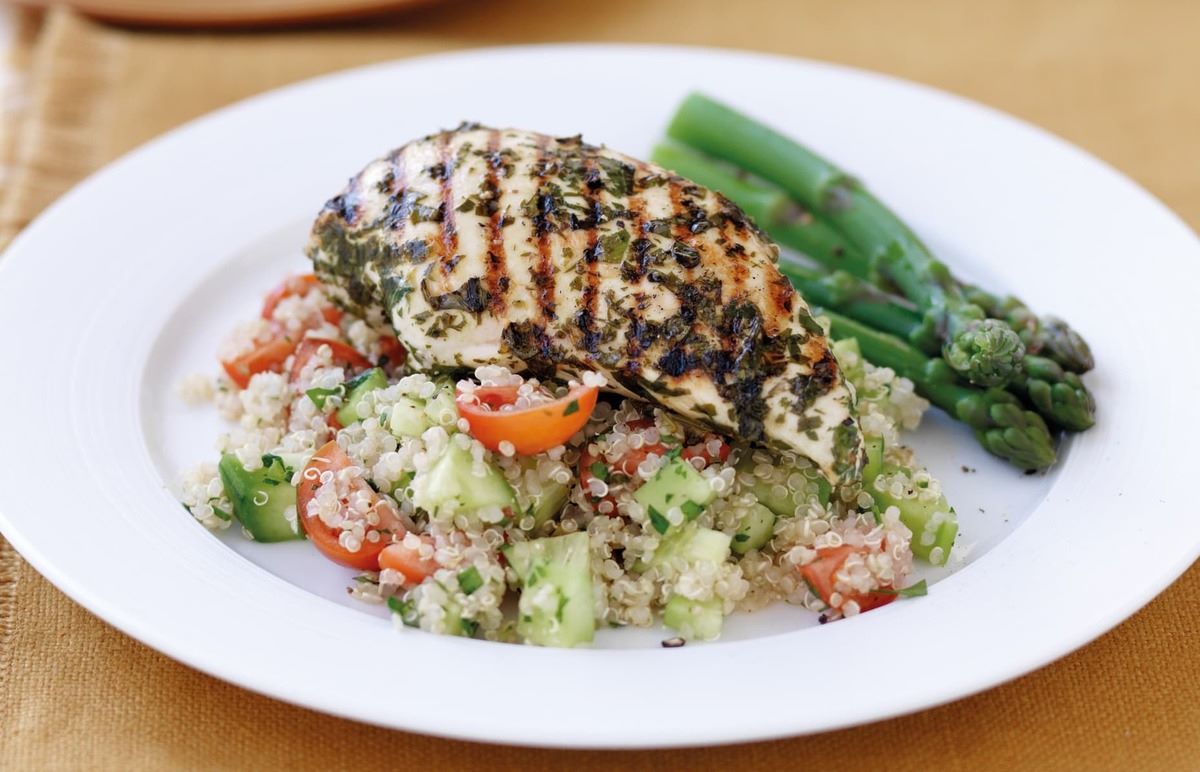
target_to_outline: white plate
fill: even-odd
[[[1192,304],[1200,249],[1193,234],[1159,203],[1112,169],[1046,133],[980,106],[920,86],[831,66],[749,54],[652,47],[555,46],[467,52],[371,67],[316,80],[244,102],[170,133],[108,167],[65,196],[23,233],[0,262],[0,403],[8,406],[0,455],[0,527],[16,548],[56,585],[97,615],[168,655],[220,678],[298,704],[386,726],[472,739],[554,746],[641,747],[742,741],[823,730],[883,718],[958,698],[1041,666],[1105,632],[1149,600],[1191,564],[1200,544],[1178,428],[1199,425],[1200,374],[1175,317]],[[364,163],[410,138],[464,119],[586,137],[644,157],[682,94],[698,87],[779,125],[859,173],[963,273],[1064,315],[1088,335],[1100,365],[1087,379],[1101,405],[1099,426],[1064,445],[1060,464],[1047,476],[1026,477],[980,451],[963,428],[935,414],[913,440],[963,517],[963,544],[975,544],[963,568],[935,585],[929,595],[821,628],[807,612],[784,607],[731,620],[723,642],[662,650],[662,631],[607,631],[593,650],[559,651],[401,632],[344,596],[348,573],[325,562],[303,543],[269,547],[209,535],[180,508],[167,488],[185,466],[213,455],[214,411],[186,409],[172,394],[176,379],[195,370],[213,371],[216,341],[233,320],[254,314],[262,290],[303,262],[299,251],[311,216]]]

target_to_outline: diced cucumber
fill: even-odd
[[[413,503],[438,518],[449,518],[459,514],[469,515],[484,507],[512,507],[516,502],[513,490],[501,473],[487,462],[483,462],[484,476],[475,476],[475,463],[470,452],[451,441],[445,451],[431,467],[413,480]]]
[[[701,601],[691,600],[679,595],[673,595],[666,603],[663,613],[663,621],[664,625],[678,632],[686,639],[699,640],[711,640],[719,636],[723,626],[723,602],[718,598]]]
[[[775,513],[760,503],[755,503],[748,510],[741,520],[737,531],[732,538],[731,549],[738,554],[744,554],[752,550],[760,549],[769,542],[772,536],[776,517]]]
[[[717,496],[709,483],[690,463],[677,456],[665,463],[654,476],[635,491],[634,498],[644,508],[653,527],[660,533],[666,533],[670,525],[666,517],[668,510],[673,507],[679,507],[687,520],[693,520]]]
[[[441,383],[433,397],[427,400],[424,407],[424,412],[431,425],[435,425],[447,427],[456,423],[459,417],[455,401],[455,390],[453,385],[448,383]]]
[[[595,625],[593,601],[593,583],[589,551],[589,537],[585,531],[566,535],[514,543],[503,548],[504,555],[520,580],[521,590],[518,606],[517,632],[529,643],[546,646],[570,647],[593,640]]]
[[[234,454],[224,454],[218,465],[218,471],[227,495],[231,501],[234,515],[245,529],[257,542],[276,542],[306,538],[296,514],[296,491],[290,481],[292,472],[278,455],[263,456],[264,468],[251,472],[246,470]]]
[[[651,565],[660,565],[680,557],[687,563],[706,561],[720,565],[730,557],[732,539],[729,535],[712,529],[704,528],[694,524],[689,524],[683,528],[673,531],[662,539],[651,561]]]
[[[394,436],[402,438],[418,437],[432,425],[426,414],[424,406],[417,401],[406,397],[402,397],[392,406],[389,418],[389,429]]]
[[[387,378],[382,369],[378,368],[373,368],[344,383],[345,397],[343,405],[336,413],[337,420],[344,426],[348,426],[362,419],[359,408],[365,397],[369,392],[388,387]]]
[[[938,564],[945,564],[957,535],[958,527],[956,514],[944,495],[933,501],[924,501],[913,498],[897,498],[884,489],[879,488],[874,484],[879,475],[893,475],[902,468],[888,461],[884,457],[885,446],[882,437],[868,437],[866,441],[867,460],[863,472],[863,489],[874,498],[873,510],[878,517],[890,506],[896,506],[900,513],[900,519],[913,533],[911,548],[914,556]],[[932,525],[932,518],[939,512],[949,516],[936,525]],[[925,530],[933,530],[933,541],[927,541]],[[931,559],[936,548],[940,548],[936,561]]]
[[[540,492],[536,495],[531,497],[526,513],[534,518],[534,528],[540,527],[544,523],[559,514],[562,510],[569,496],[570,487],[553,482],[545,482]]]
[[[742,457],[736,466],[738,478],[747,477],[752,480],[745,489],[754,494],[758,501],[779,516],[788,517],[793,516],[799,506],[814,498],[824,506],[830,502],[831,486],[824,476],[814,468],[808,467],[794,469],[786,476],[790,477],[792,473],[799,473],[804,479],[803,486],[796,488],[780,487],[765,481],[753,475],[757,462],[753,460],[753,451],[744,451]]]
[[[924,501],[914,498],[897,498],[875,487],[873,480],[864,487],[875,499],[874,510],[880,514],[890,506],[896,506],[900,513],[900,521],[913,532],[911,549],[914,556],[938,565],[945,564],[958,532],[957,515],[944,495],[933,501]],[[939,512],[949,516],[933,528],[933,538],[931,543],[927,543],[924,536],[926,530],[931,527],[931,519]],[[899,468],[884,462],[882,474],[894,474]],[[932,560],[935,548],[940,548],[936,561]]]
[[[529,514],[534,518],[536,528],[560,513],[568,498],[570,490],[568,486],[552,482],[543,483],[542,491],[532,497]]]
[[[570,487],[550,480],[541,481],[539,491],[535,494],[530,494],[530,488],[524,480],[535,472],[539,463],[534,457],[524,457],[520,460],[522,473],[518,486],[518,499],[523,509],[523,515],[534,518],[534,529],[560,513],[569,496]]]

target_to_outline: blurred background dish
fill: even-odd
[[[100,20],[131,25],[174,27],[210,27],[275,26],[361,19],[390,12],[437,3],[444,0],[73,0],[64,3],[33,0],[25,4],[31,7],[69,6],[79,12]]]

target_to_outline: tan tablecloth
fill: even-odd
[[[0,204],[0,237],[7,238],[82,175],[173,125],[241,97],[318,73],[368,62],[447,49],[503,43],[584,39],[706,44],[758,49],[849,63],[916,79],[987,102],[1047,127],[1122,168],[1163,198],[1194,225],[1200,222],[1200,101],[1194,96],[1200,65],[1200,2],[857,2],[741,0],[582,3],[501,1],[448,4],[389,22],[336,29],[246,34],[134,33],[95,25],[64,13],[52,14],[31,49],[28,105],[20,126],[9,124],[0,143],[12,165]],[[909,717],[810,738],[717,749],[636,753],[564,753],[457,743],[365,727],[278,703],[196,673],[119,634],[63,597],[0,541],[0,768],[401,768],[760,769],[1200,769],[1200,648],[1195,643],[1200,613],[1200,569],[1195,568],[1136,617],[1088,647],[1033,675],[966,700]],[[1114,580],[1120,581],[1119,556],[1114,556]]]

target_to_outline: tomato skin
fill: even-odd
[[[381,354],[381,358],[380,365],[384,364],[383,360],[386,359],[386,366],[390,368],[402,366],[405,362],[407,358],[407,351],[403,345],[395,336],[385,335],[380,338],[379,342]]]
[[[273,318],[274,311],[282,300],[288,297],[305,295],[313,289],[319,287],[319,282],[313,273],[289,276],[285,279],[265,296],[261,313],[261,318],[269,320]]]
[[[859,605],[860,613],[868,611],[888,604],[894,601],[898,596],[892,593],[886,593],[872,592],[865,595],[856,596],[853,598]]]
[[[580,386],[573,388],[564,398],[525,409],[502,412],[484,406],[496,408],[516,400],[517,386],[507,387],[481,387],[470,393],[460,392],[455,400],[460,415],[468,421],[470,434],[491,450],[498,451],[502,442],[510,442],[519,455],[531,455],[542,452],[564,443],[585,425],[595,407],[599,391],[597,387]]]
[[[830,600],[835,590],[835,575],[849,556],[863,550],[849,545],[819,549],[817,559],[799,569],[805,580],[827,605],[831,605]],[[863,594],[852,594],[844,596],[844,602],[854,601],[858,604],[860,612],[865,612],[893,602],[897,596],[891,593],[870,592]]]
[[[340,530],[327,525],[317,517],[308,515],[308,505],[321,485],[320,476],[326,471],[336,472],[352,465],[352,461],[334,441],[329,441],[316,452],[302,473],[297,489],[297,508],[298,520],[312,543],[325,557],[342,565],[361,570],[376,571],[380,570],[380,555],[391,541],[385,534],[378,542],[364,541],[357,552],[349,552],[339,542]],[[403,535],[403,528],[395,524],[392,529],[399,529],[399,535]],[[383,507],[379,510],[383,515]]]
[[[390,569],[395,570],[404,576],[407,584],[419,584],[434,573],[438,567],[437,563],[431,558],[422,558],[417,551],[400,542],[390,544],[382,550],[379,556],[379,564],[382,569]],[[432,540],[427,536],[421,536],[422,543],[432,545]]]
[[[287,297],[307,295],[310,291],[320,288],[320,281],[311,273],[288,277],[265,296],[261,313],[261,317],[268,320],[272,319],[275,311],[280,302]],[[331,303],[327,303],[321,309],[321,314],[325,321],[335,326],[339,325],[343,315],[342,311]]]
[[[372,363],[360,353],[349,345],[333,339],[313,337],[307,337],[302,340],[296,350],[290,374],[290,381],[297,382],[303,369],[323,344],[331,347],[333,364],[352,369],[366,370],[372,367]]]
[[[233,382],[241,389],[246,388],[252,376],[258,373],[268,371],[281,372],[286,360],[296,348],[295,341],[286,337],[277,337],[250,350],[228,361],[222,361],[222,366]]]
[[[323,307],[321,311],[323,317],[330,325],[338,326],[343,318],[343,312],[334,305],[330,304]]]

